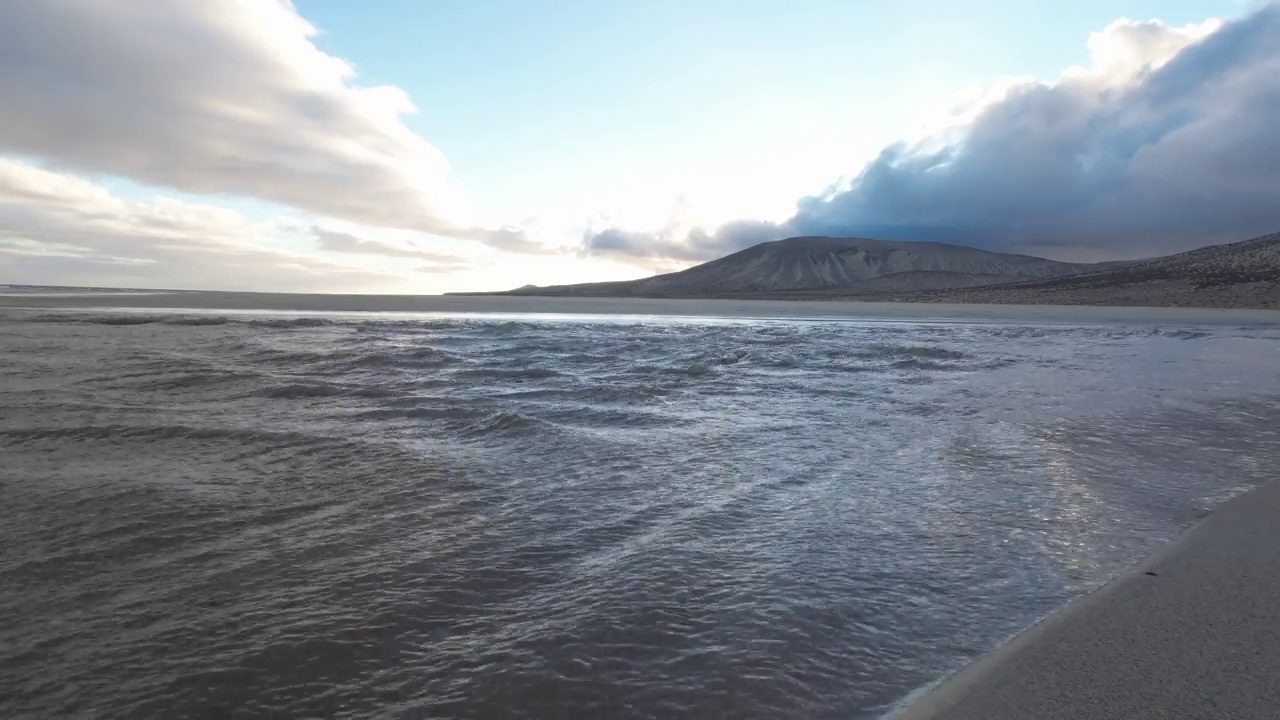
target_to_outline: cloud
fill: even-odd
[[[589,225],[582,238],[582,255],[612,256],[634,265],[638,265],[659,271],[677,269],[691,262],[698,262],[723,255],[753,244],[779,238],[782,231],[778,224],[765,221],[749,220],[730,221],[711,232],[692,224],[688,220],[693,208],[685,196],[678,196],[664,227],[656,232],[631,231],[610,225],[600,231]]]
[[[234,211],[161,197],[145,201],[126,201],[85,180],[0,157],[0,269],[5,281],[41,284],[206,289],[304,291],[339,291],[404,286],[405,276],[319,260],[311,256],[271,249],[263,241],[275,243],[284,231],[275,225],[253,223]]]
[[[990,96],[956,113],[958,122],[917,141],[889,145],[850,182],[798,201],[795,216],[779,224],[735,222],[711,233],[696,229],[677,237],[656,233],[621,233],[612,228],[589,234],[584,243],[589,252],[703,260],[768,239],[794,235],[853,235],[888,239],[950,241],[1002,249],[1042,252],[1060,257],[1129,257],[1180,251],[1204,244],[1242,239],[1280,230],[1280,68],[1280,6],[1269,5],[1233,22],[1173,27],[1159,21],[1120,20],[1089,38],[1090,65],[1069,69],[1052,82],[1029,80],[1004,83]]]
[[[441,152],[403,125],[402,116],[416,109],[399,88],[358,86],[352,66],[319,50],[311,41],[317,31],[285,0],[42,0],[5,4],[0,21],[0,152],[39,159],[61,170],[118,176],[196,194],[227,194],[254,197],[354,222],[479,241],[507,251],[541,251],[518,228],[483,228],[457,220],[460,201],[448,181],[448,166]]]
[[[710,232],[702,228],[694,228],[682,231],[672,225],[656,233],[629,231],[611,227],[600,231],[588,230],[583,239],[585,253],[591,255],[614,256],[656,269],[669,269],[674,264],[698,262],[721,256],[752,245],[784,237],[786,233],[783,225],[764,221],[740,220],[727,223]]]
[[[411,258],[432,263],[433,267],[455,269],[465,265],[466,261],[456,256],[428,252],[412,248],[407,248],[361,238],[352,234],[313,226],[310,231],[322,250],[339,253],[380,255],[390,257]]]

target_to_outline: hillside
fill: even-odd
[[[1211,246],[1183,253],[1144,260],[1092,273],[1002,285],[962,289],[954,288],[909,294],[884,299],[937,302],[1036,304],[1078,304],[1233,307],[1280,307],[1280,233],[1235,243]]]
[[[996,253],[963,246],[939,243],[889,242],[859,238],[799,237],[764,243],[682,271],[631,281],[517,289],[512,294],[547,295],[680,297],[773,296],[780,294],[847,295],[960,288],[1056,277],[1097,270],[1098,266],[1058,262],[1030,256]]]

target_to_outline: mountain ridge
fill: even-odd
[[[941,289],[897,298],[907,301],[1027,304],[1081,304],[1195,306],[1280,308],[1280,232],[1236,242],[1203,247],[1180,253],[1135,261],[1097,272],[992,286]]]
[[[911,291],[973,286],[1063,276],[1098,269],[1099,265],[1060,262],[1026,255],[993,252],[972,247],[942,243],[891,242],[866,238],[802,236],[761,243],[684,270],[635,280],[516,289],[509,294],[547,295],[691,297],[796,292],[821,294],[854,290],[877,291]]]
[[[762,243],[688,269],[637,280],[541,287],[529,286],[506,292],[460,294],[547,296],[847,300],[925,302],[1096,305],[1152,305],[1280,308],[1280,232],[1233,243],[1208,246],[1181,253],[1132,261],[1086,264],[1060,262],[1032,256],[992,252],[972,247],[942,243],[889,242],[864,238],[798,237]]]

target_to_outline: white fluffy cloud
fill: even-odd
[[[457,195],[449,186],[447,164],[439,151],[403,125],[402,116],[415,110],[407,96],[395,87],[360,87],[350,64],[321,51],[311,42],[316,30],[285,0],[37,0],[3,4],[0,16],[0,153],[37,158],[57,169],[125,177],[149,185],[198,194],[228,194],[258,198],[349,221],[479,241],[504,250],[538,251],[518,229],[478,227],[460,220]]]
[[[1210,243],[1243,239],[1280,230],[1280,6],[1268,5],[1234,22],[1173,27],[1158,21],[1118,21],[1089,39],[1090,65],[1068,69],[1054,81],[1010,81],[955,116],[958,122],[918,141],[888,146],[849,183],[798,201],[796,215],[782,223],[740,221],[711,232],[696,230],[674,237],[670,231],[639,233],[610,229],[589,233],[583,241],[588,252],[647,258],[706,259],[768,239],[792,235],[858,235],[891,239],[947,241],[1081,258],[1127,257],[1178,251]]]
[[[145,201],[126,201],[83,179],[0,157],[0,265],[6,277],[37,284],[71,284],[128,287],[313,291],[319,289],[335,291],[404,287],[406,277],[389,272],[321,260],[310,254],[273,249],[289,229],[272,223],[253,223],[232,210],[160,197]]]

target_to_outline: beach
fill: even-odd
[[[0,292],[0,307],[18,309],[80,309],[103,310],[221,311],[260,313],[386,313],[419,316],[503,316],[517,314],[547,319],[595,316],[640,317],[689,317],[834,320],[891,320],[937,322],[1023,322],[1061,324],[1131,323],[1181,326],[1280,325],[1280,311],[1254,308],[1208,308],[1099,305],[991,304],[884,302],[848,300],[812,300],[708,299],[434,295],[262,293],[199,291],[157,291],[90,290],[67,288],[14,288]]]
[[[895,720],[972,720],[1088,718],[1093,720],[1151,718],[1275,718],[1280,711],[1280,550],[1280,484],[1271,484],[1229,501],[1161,551],[1112,582],[1073,603],[946,680],[891,718]]]

